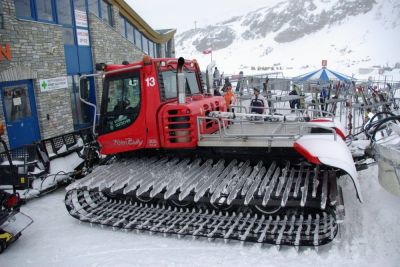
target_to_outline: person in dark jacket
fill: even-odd
[[[265,113],[264,112],[265,102],[265,97],[260,94],[260,90],[257,88],[253,88],[254,94],[251,99],[250,106],[251,106],[251,110],[250,113],[261,114]]]
[[[216,66],[213,74],[213,85],[215,89],[218,85],[219,87],[220,81],[219,83],[220,77],[220,73],[218,69],[217,68]]]
[[[300,101],[299,99],[289,100],[290,107],[292,110],[293,113],[294,111],[295,108],[299,109],[300,107]],[[297,90],[297,86],[293,85],[293,89],[292,90],[289,94],[290,95],[299,95]]]

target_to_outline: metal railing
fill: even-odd
[[[314,124],[311,122],[287,122],[281,121],[275,122],[265,121],[264,118],[268,118],[268,115],[246,114],[249,118],[242,117],[238,118],[237,116],[234,118],[230,117],[202,116],[197,116],[197,131],[198,141],[202,141],[206,138],[223,140],[226,139],[253,138],[261,138],[270,141],[280,139],[295,140],[305,135],[315,134],[322,135],[332,135],[335,141],[337,140],[337,132],[332,128]],[[203,134],[201,127],[203,120],[213,120],[218,126],[218,132],[211,134]],[[249,133],[249,127],[254,126],[255,123],[260,124],[267,124],[276,126],[274,130],[271,132]],[[232,123],[240,125],[240,133],[230,133],[228,128]],[[328,133],[311,133],[312,128],[324,129]],[[297,128],[293,133],[293,125]],[[292,128],[290,134],[288,128],[290,127]],[[260,118],[260,120],[253,120],[256,118]]]
[[[234,105],[229,106],[235,110],[240,112],[239,113],[243,112],[249,115],[249,111],[253,109],[264,110],[262,115],[272,117],[294,117],[292,116],[299,118],[295,121],[305,121],[323,117],[324,118],[334,119],[336,117],[335,114],[329,111],[318,109],[313,108],[312,106],[308,106],[305,108],[296,109],[280,107],[262,107],[254,106]]]

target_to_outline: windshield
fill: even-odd
[[[103,133],[117,130],[125,128],[132,124],[136,119],[139,113],[140,105],[140,85],[139,72],[131,73],[111,78],[105,81],[105,96],[102,97],[107,101],[103,102],[101,124]]]
[[[166,100],[177,97],[176,73],[176,72],[177,71],[165,71],[161,73],[161,79],[160,84],[164,86],[161,86],[161,94],[162,100]],[[197,80],[196,73],[194,72],[185,71],[184,74],[185,74],[186,82],[186,93],[188,96],[200,93],[200,89]]]

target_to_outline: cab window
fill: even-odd
[[[139,113],[141,101],[139,71],[134,73],[131,73],[122,75],[114,76],[105,80],[105,95],[103,98],[102,112],[103,114],[101,123],[102,133],[105,133],[125,128],[132,124],[137,118]]]
[[[162,85],[160,89],[161,91],[161,97],[164,101],[169,99],[176,98],[177,96],[176,72],[176,71],[165,71],[161,73],[160,78],[160,84]],[[195,72],[186,71],[184,72],[186,80],[186,81],[185,85],[186,93],[188,96],[200,93],[200,88],[199,88]]]

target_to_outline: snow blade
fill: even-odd
[[[303,136],[296,140],[293,147],[308,160],[315,164],[322,164],[334,167],[342,170],[350,176],[354,184],[358,198],[361,202],[363,201],[356,168],[351,154],[345,142],[340,138],[334,137],[331,135],[323,135],[325,134],[318,135],[314,134],[311,136]]]

